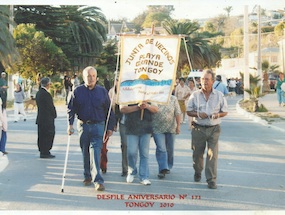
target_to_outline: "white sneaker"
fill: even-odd
[[[128,174],[127,178],[126,179],[127,183],[132,183],[134,179],[134,175]]]
[[[147,179],[145,179],[141,181],[141,184],[146,185],[151,185],[151,182]]]

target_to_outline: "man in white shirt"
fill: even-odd
[[[217,187],[216,183],[217,175],[218,147],[218,142],[221,130],[220,128],[221,118],[227,115],[227,102],[224,96],[220,91],[213,89],[214,77],[214,73],[210,70],[206,70],[203,74],[201,78],[201,82],[202,88],[192,93],[189,99],[187,107],[187,114],[193,118],[192,135],[193,167],[195,171],[194,180],[195,182],[199,182],[201,179],[201,173],[204,167],[204,162],[203,157],[206,146],[208,147],[208,151],[206,161],[205,171],[206,179],[208,184],[208,188],[212,189],[216,189]]]

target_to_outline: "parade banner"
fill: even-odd
[[[143,101],[155,102],[160,104],[164,104],[168,103],[175,81],[180,47],[181,37],[177,36],[159,36],[151,35],[149,36],[121,36],[121,42],[120,69],[118,95],[118,103],[126,105],[129,104],[139,103]]]

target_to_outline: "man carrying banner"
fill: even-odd
[[[158,112],[158,107],[145,101],[144,100],[141,104],[137,104],[125,106],[120,107],[120,111],[126,115],[125,127],[126,125],[127,145],[128,169],[128,174],[126,180],[129,184],[133,182],[134,178],[138,171],[136,165],[137,155],[139,151],[140,162],[139,160],[139,179],[143,185],[150,185],[151,183],[149,180],[149,167],[148,163],[149,157],[149,146],[151,135],[153,131],[152,126],[152,114]],[[143,110],[143,115],[141,114]]]
[[[158,111],[158,106],[153,104],[167,104],[171,94],[175,79],[179,53],[181,37],[177,36],[166,37],[162,36],[147,35],[145,36],[121,36],[120,72],[118,90],[118,103],[121,111],[126,117],[125,124],[126,128],[127,142],[128,171],[127,182],[132,183],[137,172],[136,164],[138,152],[140,157],[139,172],[139,178],[144,185],[150,185],[149,176],[148,160],[149,152],[149,144],[151,136],[153,132],[152,123],[152,115]]]

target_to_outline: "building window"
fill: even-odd
[[[271,56],[271,62],[273,63],[277,63],[278,61],[278,57],[276,56]]]

